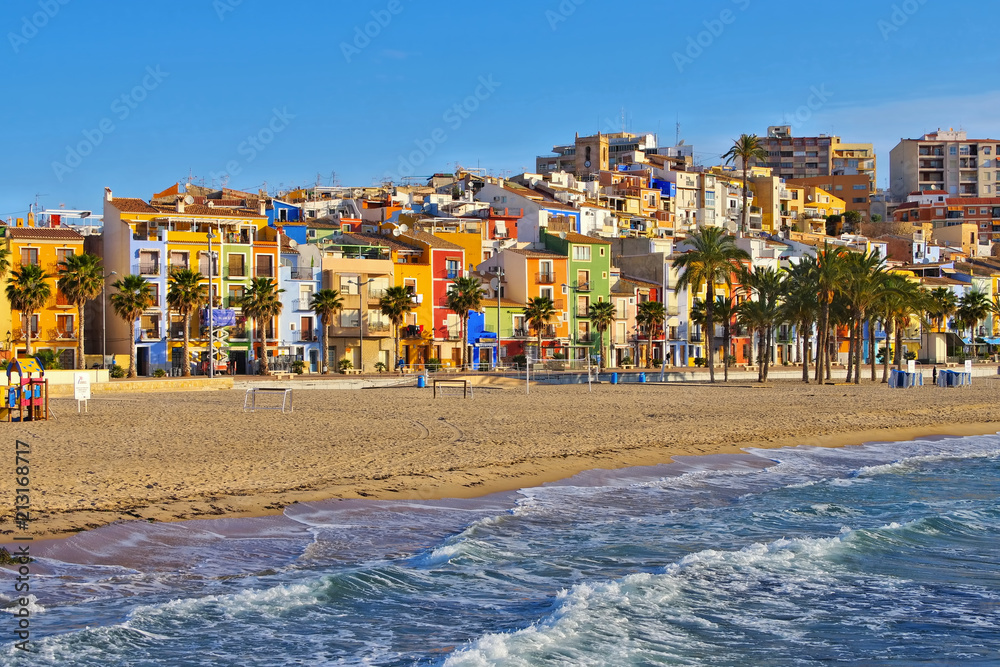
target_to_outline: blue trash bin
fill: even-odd
[[[426,386],[426,379],[424,375],[418,375],[417,380],[417,387],[420,388],[425,388]]]
[[[611,375],[611,384],[616,385],[619,383],[619,376],[617,372],[612,372]]]
[[[645,372],[641,372],[639,375],[639,382],[641,383],[645,383],[646,381],[646,376]]]

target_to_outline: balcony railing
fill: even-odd
[[[554,284],[555,280],[555,276],[554,273],[546,272],[537,272],[536,275],[536,282],[539,284]]]
[[[265,277],[269,278],[274,277],[274,271],[272,266],[255,266],[254,273],[255,277]]]
[[[311,280],[315,279],[315,269],[312,267],[299,268],[294,266],[291,270],[291,280]]]
[[[579,283],[575,289],[579,292],[592,292],[592,284],[588,281]]]
[[[161,336],[159,327],[152,328],[144,328],[139,330],[139,340],[144,340],[148,341],[153,340],[159,340]]]
[[[532,335],[528,329],[524,328],[515,328],[513,331],[513,336],[516,338],[526,338]]]
[[[367,293],[367,298],[369,302],[378,302],[386,295],[386,290],[382,289],[369,289]]]
[[[312,311],[310,304],[311,299],[296,299],[292,301],[292,309],[296,311]]]
[[[578,307],[576,310],[576,317],[581,318],[586,318],[590,317],[589,313],[590,307]]]
[[[244,265],[234,265],[230,264],[225,267],[224,272],[226,278],[242,278],[247,277],[247,267]]]
[[[374,333],[383,333],[391,331],[391,324],[383,322],[370,322],[367,327],[367,331]]]
[[[317,332],[309,330],[297,331],[293,339],[299,342],[314,342],[318,340],[318,336]]]
[[[56,299],[56,307],[70,307],[75,305],[61,292],[57,292]]]
[[[173,339],[179,339],[183,338],[185,329],[185,323],[171,323],[169,331],[169,337]]]
[[[132,266],[132,273],[136,275],[145,276],[157,276],[161,275],[161,267],[159,263],[153,263],[141,262]]]
[[[400,328],[400,336],[404,338],[418,338],[422,337],[423,327],[419,325],[407,325]]]
[[[55,329],[50,332],[50,336],[52,340],[76,340],[77,336],[75,330]]]
[[[597,336],[594,334],[588,332],[586,333],[578,333],[577,338],[577,342],[583,344],[589,344],[597,341]]]

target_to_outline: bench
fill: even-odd
[[[463,398],[466,398],[472,395],[472,389],[469,385],[468,380],[462,379],[433,379],[433,398],[437,397],[438,386],[441,384],[442,388],[450,386],[461,387],[463,388]]]
[[[344,369],[346,370],[342,370],[343,374],[360,374],[363,372],[359,369]]]
[[[287,401],[288,412],[293,412],[292,399],[292,388],[268,387],[251,387],[246,390],[243,409],[244,413],[248,411],[248,406],[251,413],[260,410],[280,410],[284,415]],[[282,393],[282,401],[280,406],[258,407],[256,403],[258,393],[273,394]]]
[[[290,372],[271,372],[268,376],[278,379],[284,379],[291,380],[294,374]]]

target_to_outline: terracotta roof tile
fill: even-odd
[[[402,242],[397,239],[376,234],[366,233],[351,233],[344,235],[344,238],[351,239],[374,246],[387,247],[394,250],[401,251],[421,251],[421,248]]]
[[[7,227],[6,234],[7,238],[13,239],[36,240],[61,240],[82,241],[84,237],[74,230],[60,227],[53,228],[31,227]]]
[[[465,250],[461,246],[440,238],[430,233],[417,230],[410,230],[400,238],[409,238],[427,244],[430,248],[453,250]]]
[[[548,251],[543,251],[525,248],[509,248],[504,251],[507,251],[533,258],[567,259],[568,256]]]
[[[566,232],[565,240],[566,240],[572,243],[585,244],[594,244],[611,245],[611,241],[607,239],[588,236],[575,232]]]
[[[121,212],[136,213],[158,213],[158,210],[143,200],[138,198],[130,198],[114,197],[110,203]]]

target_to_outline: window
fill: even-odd
[[[554,302],[554,292],[552,287],[541,287],[539,291],[540,297],[546,298]]]
[[[159,275],[159,253],[156,251],[139,251],[139,260],[138,273],[141,275]]]
[[[838,184],[838,185],[835,186],[835,191],[839,191],[843,190],[843,186]]]
[[[152,298],[152,307],[160,307],[160,287],[158,282],[149,281],[150,291]]]
[[[527,333],[524,315],[512,315],[512,324],[514,336],[526,336]]]
[[[447,278],[452,279],[458,278],[460,269],[458,260],[450,259],[446,260],[446,264]]]
[[[277,220],[281,222],[287,222],[288,218],[288,210],[284,208],[279,208],[277,211],[278,217],[277,215]]]
[[[854,190],[867,190],[868,186],[864,184],[854,184],[853,187]]]
[[[257,263],[255,273],[256,277],[273,277],[273,256],[262,254],[256,256]]]
[[[230,254],[228,257],[228,277],[235,278],[246,277],[245,256],[241,254]]]
[[[340,275],[340,292],[344,295],[354,295],[358,294],[358,276],[354,275]]]
[[[313,325],[313,317],[301,317],[299,325],[299,340],[306,342],[315,340],[316,336]]]
[[[57,339],[75,338],[74,316],[70,314],[59,314],[56,319],[57,323],[56,335]]]
[[[358,328],[360,325],[360,309],[346,309],[341,311],[340,316],[340,327],[351,328],[349,327]]]
[[[228,301],[227,306],[230,308],[234,308],[239,306],[244,294],[244,286],[240,285],[228,285]]]
[[[310,304],[313,293],[313,285],[299,285],[299,310],[306,310],[310,308]]]
[[[590,282],[590,270],[578,270],[577,275],[577,288],[581,290],[587,290],[591,289]]]
[[[956,146],[952,146],[950,147],[949,148],[949,155],[953,156],[957,155],[957,148]]]
[[[67,258],[72,257],[75,253],[74,249],[68,248],[57,248],[56,251],[56,256],[57,264],[61,264],[65,262]]]
[[[38,248],[21,248],[21,266],[34,265],[38,265]]]
[[[866,198],[862,197],[856,197],[854,198],[853,199],[853,203],[863,203],[867,201]]]
[[[189,269],[188,260],[188,252],[175,251],[171,251],[169,256],[170,268],[173,269]]]
[[[591,247],[588,245],[572,245],[572,256],[574,260],[581,261],[591,261]]]
[[[384,296],[386,291],[389,287],[389,276],[380,276],[372,278],[373,282],[368,285],[368,290],[369,298],[374,299],[380,299]]]
[[[403,287],[412,295],[416,294],[416,279],[410,278],[404,278]]]
[[[989,213],[989,208],[983,207],[979,209],[980,216],[981,215],[988,215]]]

